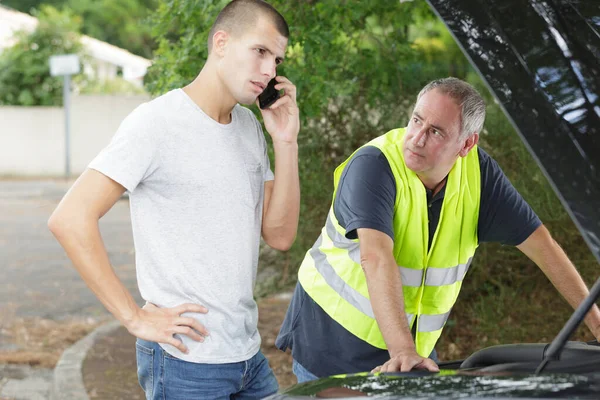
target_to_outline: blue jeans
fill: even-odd
[[[294,359],[293,360],[292,367],[292,371],[296,377],[298,382],[299,383],[303,383],[305,382],[319,379],[318,377],[310,372]]]
[[[320,379],[315,375],[313,374],[304,367],[294,359],[292,366],[292,371],[296,377],[299,383],[303,383],[305,382]],[[438,359],[436,350],[434,349],[430,355],[429,358],[438,364],[440,363]]]
[[[137,369],[139,382],[148,400],[164,400],[179,399],[183,400],[200,399],[215,399],[240,400],[261,399],[277,392],[278,388],[278,383],[264,356],[260,351],[249,360],[235,363],[219,364],[203,364],[184,361],[169,354],[156,343],[137,339],[136,348]]]

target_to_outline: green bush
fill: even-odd
[[[82,50],[78,34],[81,23],[80,19],[68,10],[60,11],[50,6],[43,6],[38,14],[39,24],[36,30],[31,33],[22,32],[18,34],[16,44],[0,53],[0,105],[45,106],[62,105],[62,77],[50,77],[49,60],[50,56],[61,54],[81,54]]]
[[[94,80],[82,80],[78,85],[79,93],[84,94],[128,94],[132,95],[137,94],[147,94],[143,87],[140,87],[122,78],[115,78],[113,79],[104,81]]]

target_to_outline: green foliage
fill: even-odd
[[[65,0],[65,7],[72,9],[74,13],[81,16],[83,23],[81,31],[84,34],[128,50],[135,54],[148,58],[152,58],[152,53],[156,45],[150,34],[151,27],[147,22],[148,13],[156,6],[156,0]]]
[[[439,20],[427,20],[418,20],[415,25],[412,25],[409,34],[414,47],[419,51],[421,60],[420,67],[426,69],[430,66],[446,66],[445,75],[457,77],[465,79],[470,70],[469,64],[461,50],[448,30]],[[443,72],[439,70],[436,72]]]
[[[206,42],[209,30],[218,12],[226,5],[228,1],[180,0],[167,1],[161,0],[158,5],[157,11],[151,16],[152,35],[158,42],[154,63],[146,77],[147,87],[150,92],[156,94],[164,93],[173,88],[181,87],[189,83],[198,73],[203,65],[208,55]]]
[[[116,78],[104,81],[92,80],[83,80],[82,82],[78,82],[78,91],[82,94],[146,94],[146,92],[143,88],[121,78]]]
[[[60,6],[68,0],[0,0],[0,5],[3,5],[25,13],[30,13],[34,9],[39,9],[43,5],[50,5],[56,7]]]
[[[66,54],[80,54],[82,50],[80,45],[78,32],[82,21],[68,10],[60,11],[50,6],[43,6],[38,14],[39,24],[36,30],[29,34],[20,32],[17,37],[17,43],[0,54],[0,105],[20,105],[27,106],[42,105],[46,106],[62,104],[62,78],[50,77],[49,68],[49,59],[51,55]]]
[[[156,45],[150,34],[151,28],[147,20],[149,14],[156,6],[157,0],[0,0],[0,4],[10,7],[22,12],[35,14],[35,10],[41,7],[49,5],[62,9],[69,9],[82,19],[80,33],[87,35],[125,49],[142,57],[151,58]]]

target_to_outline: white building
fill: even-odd
[[[85,53],[91,58],[91,62],[83,65],[83,72],[87,75],[102,81],[113,79],[118,76],[141,87],[148,68],[151,64],[150,60],[133,54],[123,49],[82,34],[81,40]],[[0,53],[5,48],[11,47],[15,42],[14,32],[19,31],[34,31],[38,23],[37,18],[21,12],[0,5]]]

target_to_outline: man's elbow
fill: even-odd
[[[47,224],[48,228],[53,235],[57,238],[63,236],[66,230],[67,225],[64,217],[56,209],[52,214],[48,220]]]
[[[70,236],[74,234],[81,233],[81,228],[86,225],[80,218],[76,218],[72,215],[65,215],[59,207],[52,214],[49,218],[47,224],[50,231],[55,237],[56,239],[60,241],[64,238]]]
[[[265,238],[265,242],[272,248],[279,251],[288,251],[292,246],[294,242],[295,236],[287,237],[281,235],[277,235],[269,238]]]
[[[375,272],[379,267],[384,265],[384,258],[378,252],[373,251],[369,252],[365,252],[363,255],[361,252],[360,263],[365,275],[369,275]]]

